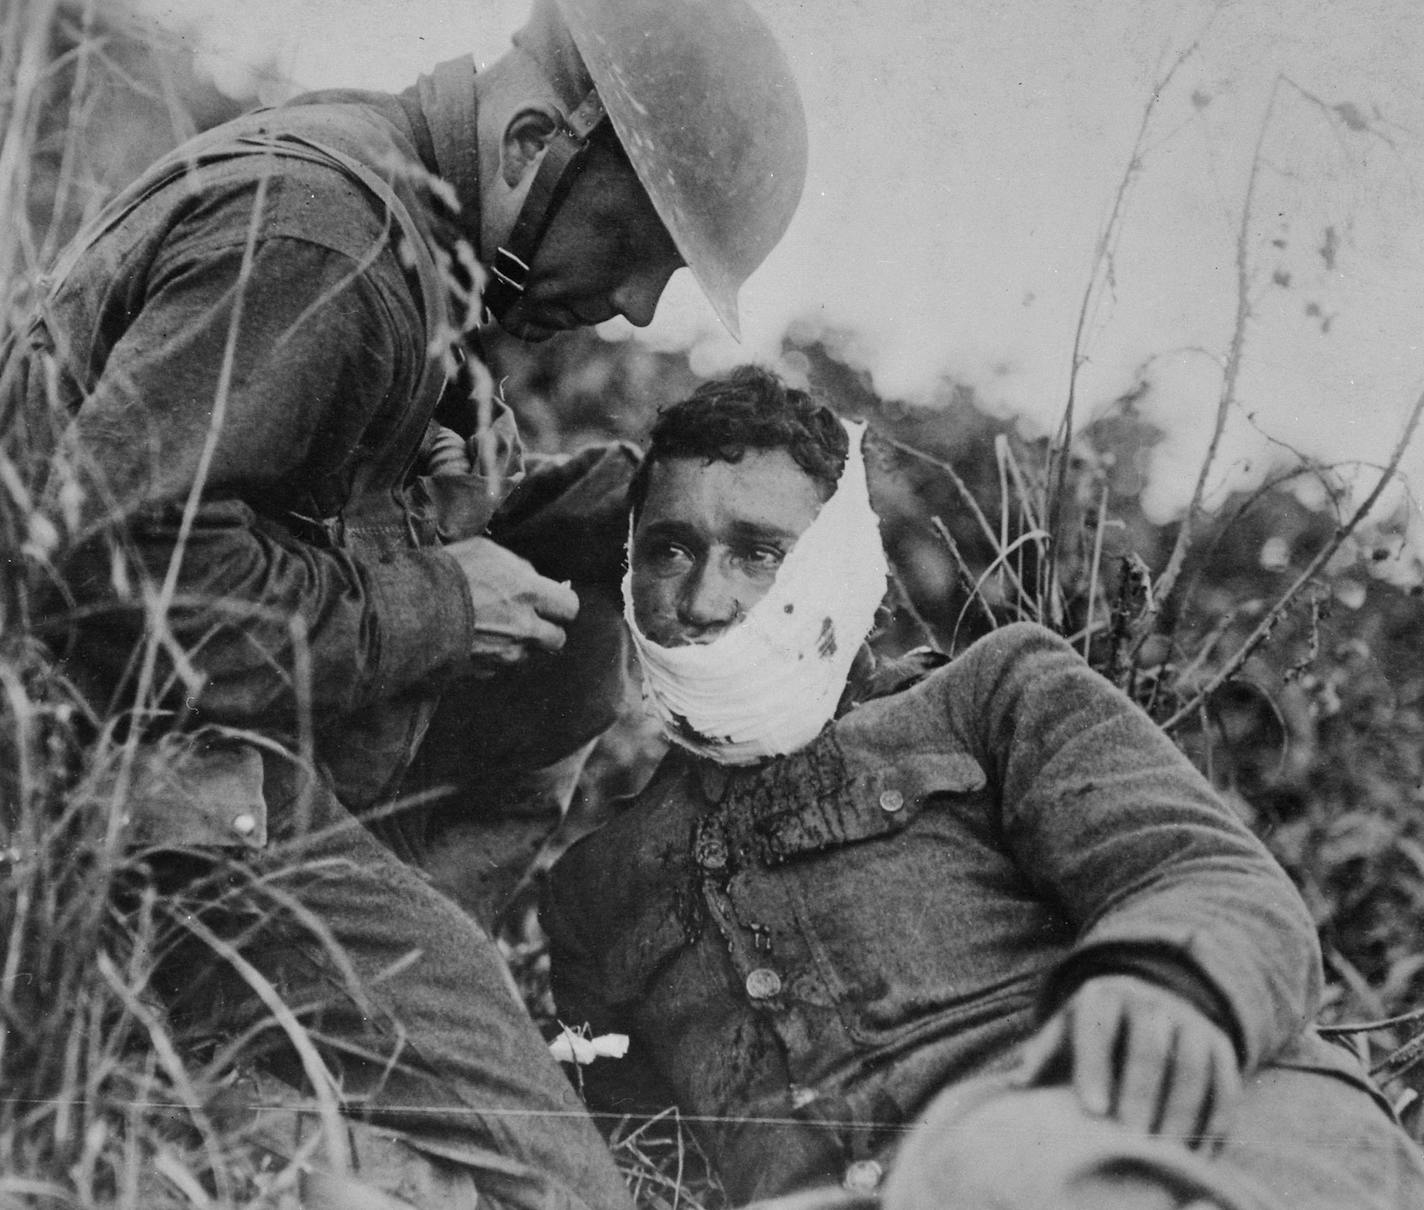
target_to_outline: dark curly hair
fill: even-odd
[[[785,450],[816,483],[825,499],[835,491],[850,448],[847,433],[833,411],[806,392],[789,386],[772,370],[749,364],[700,386],[689,398],[661,408],[651,428],[644,460],[629,488],[629,502],[636,515],[646,498],[652,465],[672,458],[701,458],[707,461],[739,462],[748,450]]]

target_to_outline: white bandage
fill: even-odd
[[[866,426],[844,422],[850,438],[850,451],[836,490],[784,560],[769,591],[738,624],[709,644],[663,647],[646,638],[633,616],[631,588],[632,543],[623,588],[626,619],[642,670],[644,694],[671,741],[720,763],[738,766],[796,751],[810,742],[833,716],[856,652],[871,629],[889,574],[876,515],[870,505],[861,443]]]

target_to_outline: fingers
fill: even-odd
[[[558,583],[539,574],[528,562],[485,538],[472,538],[449,544],[442,550],[459,566],[469,590],[474,620],[471,655],[477,667],[488,672],[517,663],[535,651],[558,652],[567,641],[563,627],[577,617],[580,600],[567,583]]]
[[[1177,1031],[1175,1038],[1176,1049],[1168,1071],[1170,1078],[1163,1091],[1155,1132],[1181,1139],[1190,1146],[1197,1146],[1204,1138],[1223,1135],[1240,1083],[1235,1056],[1223,1035],[1213,1028],[1201,1029],[1187,1025]]]
[[[1211,1097],[1194,1127],[1193,1146],[1220,1147],[1231,1127],[1243,1091],[1243,1081],[1234,1050],[1228,1042],[1225,1048],[1214,1050]]]
[[[1150,983],[1128,976],[1105,976],[1085,983],[1025,1049],[1022,1082],[1041,1077],[1055,1056],[1065,1054],[1073,1090],[1086,1112],[1099,1116],[1112,1116],[1131,1129],[1178,1138],[1194,1146],[1205,1137],[1219,1138],[1227,1128],[1241,1085],[1235,1053],[1228,1036],[1189,1002]]]
[[[517,629],[499,629],[476,625],[477,642],[484,641],[490,649],[502,647],[510,648],[508,663],[518,662],[531,650],[540,650],[551,653],[561,650],[566,642],[566,632],[562,627],[546,621],[536,615],[531,615],[522,620]]]
[[[542,618],[555,622],[570,623],[577,617],[580,603],[576,594],[567,583],[559,583],[538,575],[535,583],[532,603],[535,610]]]
[[[1178,1057],[1178,1023],[1171,1017],[1146,1006],[1134,1006],[1136,1011],[1124,1010],[1122,1055],[1115,1115],[1124,1125],[1144,1133],[1158,1133],[1161,1125],[1159,1111],[1175,1083],[1174,1063]]]
[[[1070,1045],[1072,1053],[1072,1083],[1080,1102],[1086,1111],[1097,1116],[1107,1116],[1113,1113],[1118,1099],[1117,1054],[1126,1026],[1122,1005],[1118,999],[1102,993],[1096,982],[1090,982],[1071,1000],[1068,1008]]]
[[[1214,1086],[1214,1061],[1209,1048],[1202,1045],[1201,1035],[1195,1031],[1174,1029],[1171,1049],[1164,1073],[1165,1080],[1159,1094],[1155,1121],[1150,1128],[1153,1132],[1190,1142],[1199,1134],[1199,1122],[1210,1117]]]

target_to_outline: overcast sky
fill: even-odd
[[[924,400],[944,374],[973,385],[987,403],[1042,429],[1055,423],[1066,396],[1078,313],[1091,286],[1078,399],[1091,409],[1146,381],[1144,410],[1171,433],[1158,455],[1153,499],[1163,515],[1184,500],[1210,427],[1237,310],[1237,245],[1253,163],[1257,166],[1244,261],[1251,312],[1222,483],[1259,473],[1279,441],[1324,459],[1384,459],[1424,381],[1424,51],[1416,0],[754,0],[787,49],[806,96],[812,143],[808,190],[786,239],[744,290],[744,345],[723,336],[687,274],[679,274],[644,340],[693,348],[699,370],[772,355],[793,320],[847,330],[882,394]],[[345,84],[400,89],[436,61],[470,50],[483,62],[499,55],[526,12],[526,0],[140,0],[147,11],[203,40],[218,76],[240,81],[247,66],[269,62],[306,87]],[[1110,266],[1095,257],[1150,101],[1177,63],[1152,112],[1128,185]],[[1412,482],[1424,491],[1424,440],[1408,459]]]

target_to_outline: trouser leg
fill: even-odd
[[[951,1089],[932,1102],[922,1122],[903,1143],[890,1168],[883,1196],[884,1210],[1042,1210],[1184,1210],[1202,1201],[1215,1210],[1246,1210],[1245,1205],[1221,1189],[1206,1161],[1178,1143],[1147,1138],[1104,1119],[1087,1116],[1069,1087],[1008,1089],[1001,1080],[987,1079]]]
[[[884,1210],[1039,1210],[1174,1210],[1197,1206],[1236,1210],[1413,1210],[1424,1203],[1424,1168],[1420,1153],[1364,1090],[1336,1077],[1312,1071],[1270,1067],[1249,1080],[1228,1135],[1216,1150],[1194,1152],[1175,1140],[1151,1138],[1085,1113],[1067,1087],[1017,1089],[995,1076],[949,1089],[932,1102],[893,1160],[883,1196]]]
[[[397,1133],[418,1149],[471,1169],[483,1204],[530,1210],[557,1207],[626,1210],[630,1203],[610,1154],[514,993],[496,946],[469,916],[386,849],[318,783],[309,787],[313,832],[252,859],[233,878],[250,884],[231,900],[267,905],[268,913],[202,913],[200,919],[237,941],[246,963],[290,1005],[332,1071],[349,1112]],[[253,989],[253,980],[193,945],[160,978],[180,1015],[213,1023],[229,1039],[269,1016]],[[305,1077],[298,1051],[270,1019],[263,1033],[271,1069],[294,1083]],[[290,777],[276,761],[269,763],[269,789]],[[290,804],[269,798],[274,820],[291,817]]]

